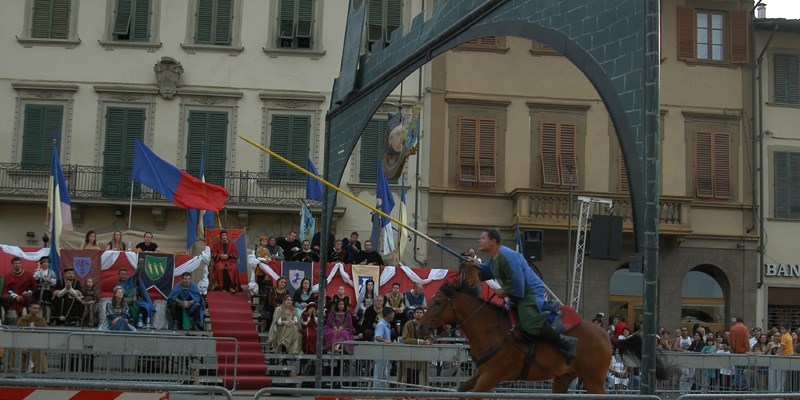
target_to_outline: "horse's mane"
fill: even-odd
[[[503,311],[503,307],[491,302],[486,301],[479,296],[479,290],[480,286],[476,286],[465,283],[463,280],[452,282],[447,281],[441,286],[440,291],[449,298],[452,298],[455,294],[462,293],[478,301],[485,303],[485,306],[491,307],[494,310],[499,313]]]

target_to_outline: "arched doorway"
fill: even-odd
[[[643,274],[631,272],[627,267],[616,269],[612,275],[610,280],[609,295],[609,310],[610,314],[606,323],[614,316],[623,317],[632,331],[643,321]]]
[[[716,332],[726,329],[727,308],[726,306],[725,289],[729,286],[727,277],[720,269],[712,265],[699,265],[688,272],[684,277],[682,285],[681,314],[681,325],[691,329],[696,325],[707,327]]]

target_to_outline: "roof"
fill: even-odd
[[[777,27],[778,32],[796,33],[800,34],[800,19],[771,18],[759,18],[755,20],[755,30],[765,30],[769,31],[774,29]]]

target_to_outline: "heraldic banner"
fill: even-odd
[[[352,265],[352,279],[354,283],[354,289],[357,296],[355,297],[359,300],[363,299],[367,280],[372,280],[375,284],[373,293],[377,295],[379,291],[380,266],[356,265]]]
[[[219,241],[219,233],[224,230],[228,233],[229,241],[235,244],[238,252],[237,267],[240,274],[240,282],[247,282],[247,241],[245,231],[244,229],[205,229],[206,245],[213,248],[213,244]]]
[[[82,287],[85,287],[87,279],[92,279],[98,293],[102,293],[102,281],[101,258],[102,251],[94,250],[61,249],[60,253],[62,276],[63,278],[63,270],[70,268],[74,268],[77,278],[81,283]]]
[[[151,253],[145,253],[143,252],[138,254],[138,265],[136,273],[146,290],[154,288],[165,298],[169,295],[173,286],[173,278],[175,262],[175,257],[173,254]]]
[[[303,278],[309,278],[311,281],[313,286],[314,281],[312,272],[314,263],[308,262],[284,261],[281,270],[282,275],[288,279],[287,287],[292,296],[296,290],[300,289]]]

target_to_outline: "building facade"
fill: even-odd
[[[759,182],[762,205],[759,216],[763,224],[762,240],[758,246],[763,250],[759,257],[760,273],[758,284],[758,324],[771,327],[783,324],[789,327],[800,327],[800,254],[797,249],[795,234],[800,226],[800,154],[798,126],[800,119],[798,108],[800,101],[799,83],[800,65],[800,20],[760,18],[755,21],[755,42],[759,57],[755,69],[755,102],[757,106],[754,113],[757,117],[757,141],[761,158],[759,165]]]
[[[247,229],[252,246],[260,235],[286,235],[299,227],[299,200],[305,196],[305,176],[239,139],[239,135],[250,138],[304,167],[310,158],[321,172],[325,121],[333,80],[339,74],[348,0],[290,0],[22,0],[0,4],[3,66],[0,78],[0,131],[6,144],[0,151],[0,198],[4,230],[0,234],[0,243],[39,245],[46,230],[45,217],[52,146],[56,143],[72,199],[72,214],[76,234],[65,234],[65,247],[78,247],[84,231],[95,230],[102,239],[117,230],[129,231],[124,240],[138,242],[142,231],[153,231],[163,250],[182,251],[186,235],[186,214],[143,185],[131,181],[134,141],[141,140],[164,160],[199,177],[202,164],[206,181],[227,187],[231,197],[217,219],[219,226]],[[349,172],[341,186],[369,203],[375,203],[375,173],[386,135],[387,114],[402,108],[407,114],[418,99],[420,73],[416,73],[394,92],[377,114],[351,158]],[[389,44],[393,30],[404,28],[424,5],[412,0],[369,0],[361,51],[368,56],[371,46]],[[335,215],[334,233],[340,238],[355,230],[368,238],[371,227],[369,211],[340,194]],[[419,164],[412,159],[406,166],[409,205],[417,203]],[[319,213],[320,205],[312,202],[312,210]],[[424,227],[424,212],[418,222]]]
[[[426,88],[432,112],[428,231],[447,246],[465,250],[476,245],[482,227],[500,227],[507,245],[513,246],[517,221],[523,234],[535,239],[543,237],[543,253],[535,262],[555,296],[568,303],[575,277],[574,251],[580,195],[614,200],[612,215],[623,217],[622,254],[620,261],[586,259],[580,279],[582,286],[578,302],[581,314],[590,318],[598,312],[623,316],[638,323],[642,314],[642,275],[628,270],[627,259],[632,253],[629,194],[618,142],[601,98],[576,67],[545,44],[511,37],[488,37],[461,45],[431,63],[431,86]],[[751,98],[748,33],[752,1],[663,1],[661,49],[661,165],[659,301],[659,320],[666,326],[702,324],[717,330],[726,328],[735,315],[754,320],[757,272],[754,188],[750,118]],[[595,216],[609,213],[601,203],[592,206]],[[452,263],[444,254],[440,260],[430,256],[431,265]],[[625,42],[608,51],[624,51]]]

